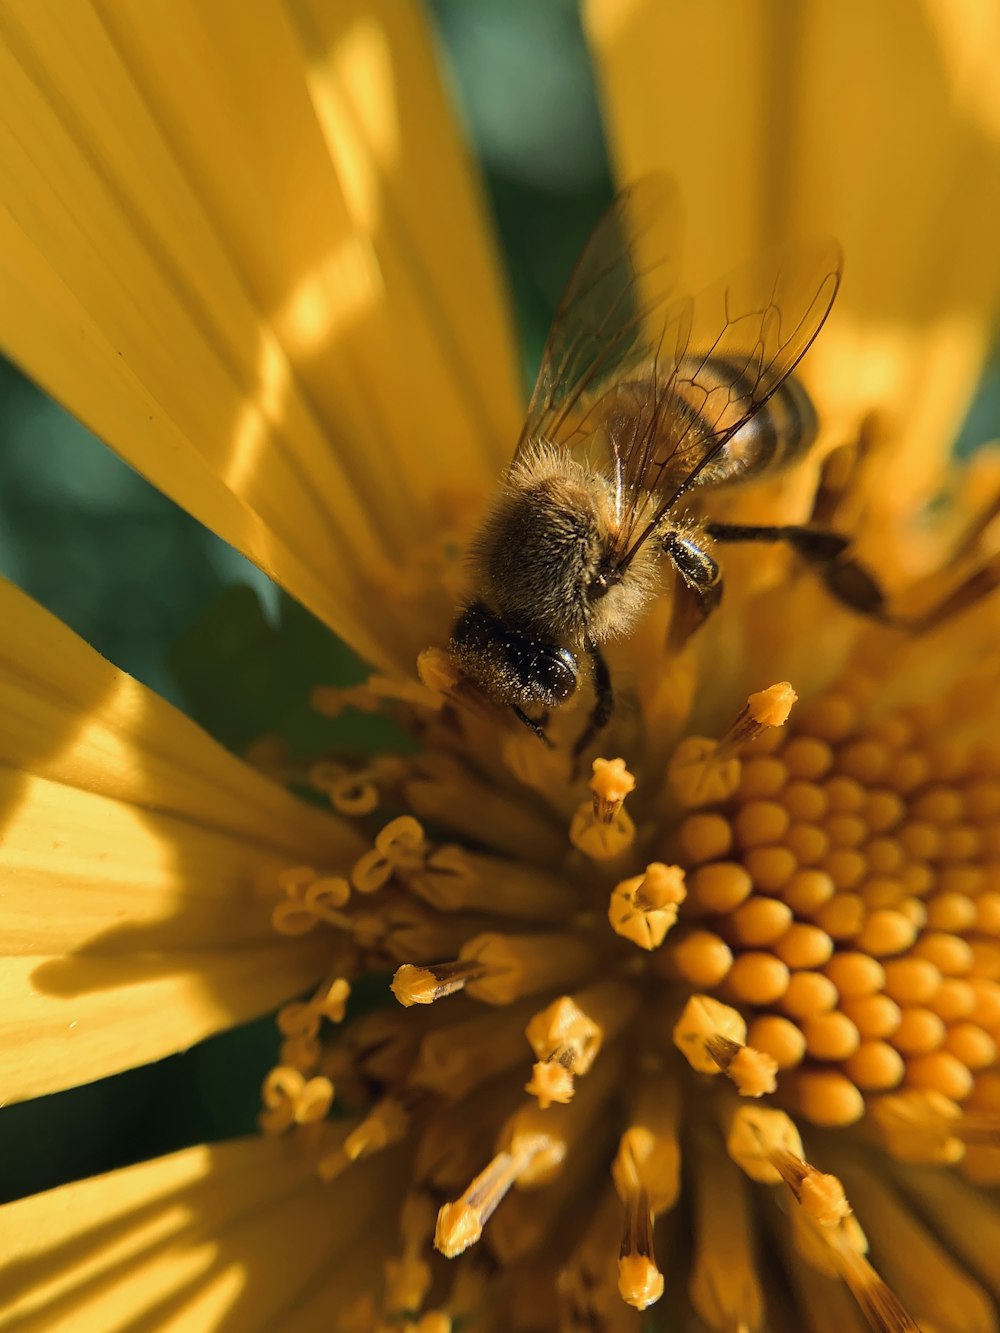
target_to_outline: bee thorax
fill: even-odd
[[[611,490],[607,478],[564,456],[541,448],[517,465],[495,508],[487,520],[474,549],[478,592],[508,625],[578,649],[585,639],[602,640],[627,631],[644,596],[641,577],[622,576],[612,567],[615,531]]]

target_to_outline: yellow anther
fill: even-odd
[[[740,783],[741,767],[739,759],[732,755],[720,754],[719,742],[706,738],[691,736],[681,741],[675,749],[668,766],[667,779],[680,805],[688,807],[719,803],[734,794]]]
[[[536,1062],[533,1067],[532,1077],[525,1086],[525,1090],[535,1098],[540,1108],[544,1110],[554,1104],[567,1104],[572,1100],[575,1088],[573,1071],[566,1065],[556,1059]]]
[[[733,1113],[727,1137],[727,1150],[734,1161],[755,1181],[771,1184],[781,1183],[782,1175],[775,1162],[783,1154],[801,1158],[803,1150],[799,1131],[789,1116],[780,1110],[741,1104]]]
[[[661,863],[650,863],[643,874],[620,882],[612,892],[608,912],[609,922],[617,934],[648,950],[658,948],[677,919],[679,905],[683,903],[687,895],[683,870],[678,866],[668,866]]]
[[[710,1048],[710,1043],[727,1042],[737,1048],[743,1045],[746,1037],[746,1023],[738,1011],[709,996],[695,995],[690,997],[673,1030],[673,1041],[695,1070],[709,1074],[720,1073],[721,1066]]]
[[[390,989],[401,1005],[408,1008],[415,1004],[426,1005],[463,989],[470,980],[483,974],[483,967],[476,962],[457,960],[452,962],[421,967],[410,964],[402,964],[394,974]]]
[[[626,797],[635,790],[635,778],[627,769],[624,759],[618,758],[611,760],[600,758],[593,760],[593,775],[590,781],[595,819],[604,824],[610,823],[621,809]]]
[[[563,996],[532,1017],[525,1030],[525,1034],[538,1060],[543,1061],[559,1060],[576,1074],[584,1074],[589,1070],[601,1047],[603,1036],[602,1028],[584,1012],[570,996]]]

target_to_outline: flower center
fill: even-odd
[[[875,1330],[917,1328],[865,1257],[866,1239],[852,1212],[888,1207],[822,1137],[819,1142],[837,1176],[814,1166],[801,1134],[864,1122],[900,1160],[959,1165],[974,1181],[1000,1180],[1000,1080],[995,1071],[1000,1025],[1000,751],[967,747],[947,737],[938,708],[872,712],[866,683],[846,681],[790,712],[795,694],[785,685],[753,695],[720,741],[691,736],[675,748],[664,779],[634,778],[621,760],[596,760],[590,798],[573,813],[540,751],[508,746],[504,757],[521,782],[489,781],[448,744],[412,759],[382,758],[360,774],[322,764],[313,776],[339,810],[365,820],[382,803],[415,811],[389,822],[346,877],[287,870],[272,919],[288,935],[327,925],[341,942],[340,962],[313,999],[281,1011],[282,1062],[265,1083],[264,1130],[303,1135],[323,1179],[334,1180],[361,1159],[397,1149],[411,1185],[403,1200],[402,1254],[387,1261],[384,1296],[355,1310],[359,1330],[423,1312],[434,1248],[470,1279],[481,1244],[504,1266],[522,1263],[568,1224],[576,1198],[588,1197],[593,1220],[559,1277],[562,1298],[588,1311],[606,1299],[608,1276],[593,1256],[613,1257],[616,1296],[643,1310],[666,1289],[652,1239],[657,1217],[689,1208],[696,1255],[690,1299],[709,1328],[754,1327],[763,1304],[752,1256],[752,1180],[786,1191],[791,1244],[809,1263],[843,1279]],[[342,1020],[351,976],[390,969],[397,1006],[354,1018],[336,1044],[324,1024]],[[446,1330],[460,1303],[455,1293],[422,1317]],[[437,825],[461,831],[466,845],[440,845],[427,835]],[[405,705],[428,708],[422,686]],[[333,1095],[348,1114],[326,1118]]]

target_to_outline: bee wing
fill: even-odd
[[[594,433],[588,410],[608,388],[650,357],[650,327],[665,324],[656,314],[665,310],[675,287],[681,213],[677,188],[668,177],[651,174],[620,193],[595,227],[574,269],[556,311],[513,462],[535,443],[544,441],[572,449],[589,444]],[[623,460],[613,459],[614,475],[621,477]]]
[[[825,239],[780,246],[736,271],[692,300],[667,310],[644,380],[608,391],[606,405],[591,410],[590,417],[611,420],[616,439],[613,449],[621,468],[623,504],[615,545],[615,568],[623,570],[681,496],[690,489],[729,440],[761,409],[802,358],[827,318],[839,285],[842,259],[838,243]],[[607,411],[627,388],[633,399],[632,411]]]

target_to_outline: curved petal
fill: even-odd
[[[154,483],[246,554],[374,662],[397,662],[412,649],[390,622],[374,615],[372,594],[415,543],[430,541],[449,505],[491,482],[515,437],[519,399],[512,338],[478,192],[439,86],[429,35],[410,0],[330,5],[318,0],[200,3],[195,0],[84,0],[70,7],[6,0],[0,7],[0,80],[4,88],[0,154],[0,346]]]
[[[11,1100],[87,1081],[183,1048],[210,1033],[265,1012],[321,975],[330,952],[329,938],[291,941],[272,932],[264,890],[274,887],[276,870],[293,863],[345,868],[361,849],[356,836],[333,817],[305,805],[223,750],[183,715],[108,663],[12,585],[0,582],[0,615],[6,631],[0,646],[0,976],[0,1085]]]
[[[792,11],[757,0],[727,0],[712,6],[658,4],[656,0],[586,0],[586,22],[599,72],[619,178],[659,168],[678,176],[689,204],[693,277],[702,282],[779,238],[806,233],[833,233],[846,250],[845,278],[833,315],[802,368],[834,440],[852,438],[863,415],[875,407],[901,425],[899,444],[870,488],[881,504],[901,504],[926,493],[968,407],[992,336],[1000,291],[1000,252],[994,241],[1000,197],[1000,86],[993,74],[1000,42],[1000,7],[995,0],[900,0],[873,8],[855,0],[805,0]]]
[[[395,1158],[390,1152],[358,1164],[332,1186],[319,1183],[293,1141],[249,1139],[185,1150],[160,1159],[62,1187],[0,1208],[0,1241],[5,1259],[4,1302],[0,1328],[92,1333],[141,1328],[185,1331],[239,1329],[241,1333],[277,1328],[330,1328],[328,1307],[324,1323],[295,1317],[319,1285],[337,1275],[342,1299],[371,1263],[371,1226],[389,1187]],[[352,1241],[366,1243],[370,1260],[352,1254]]]

